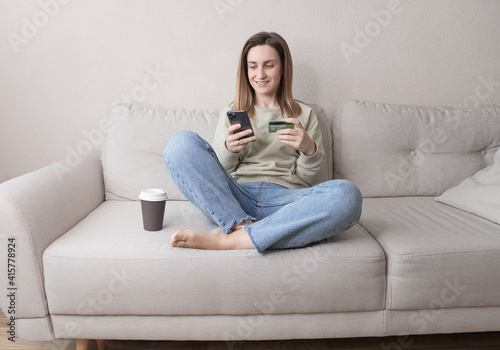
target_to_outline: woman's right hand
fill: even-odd
[[[247,137],[251,134],[253,130],[249,129],[237,132],[241,128],[241,124],[234,124],[227,128],[225,145],[228,150],[232,153],[238,153],[250,142],[254,141],[257,138],[254,136]]]

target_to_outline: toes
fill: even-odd
[[[171,242],[171,246],[174,247],[186,247],[186,242],[184,241],[177,241],[175,242]]]
[[[172,236],[170,242],[172,247],[180,247],[184,246],[185,242],[184,238],[183,240],[183,235],[182,231],[176,231]]]

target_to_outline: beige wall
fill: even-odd
[[[191,108],[221,108],[233,99],[236,68],[240,49],[249,36],[262,30],[279,32],[288,41],[295,63],[294,96],[306,102],[321,104],[330,115],[352,98],[392,103],[454,105],[486,104],[500,101],[500,2],[496,0],[255,0],[27,0],[20,1],[0,0],[0,126],[0,182],[65,158],[77,157],[96,145],[101,137],[99,126],[114,103],[131,99],[157,104]]]

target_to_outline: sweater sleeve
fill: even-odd
[[[315,112],[311,108],[307,125],[304,125],[309,136],[316,144],[316,152],[311,156],[306,156],[301,153],[297,161],[297,176],[310,186],[313,186],[321,182],[325,158],[325,154],[320,126]]]
[[[226,107],[221,113],[217,124],[214,139],[212,145],[217,156],[219,160],[225,169],[230,173],[235,171],[239,162],[239,154],[230,152],[225,145],[226,135],[227,129],[230,125],[226,114],[230,107]]]

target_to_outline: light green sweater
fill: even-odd
[[[212,145],[222,165],[235,179],[238,183],[261,182],[271,182],[292,189],[310,187],[320,182],[325,158],[322,138],[316,114],[311,107],[300,103],[302,111],[298,118],[317,147],[316,153],[308,157],[298,151],[293,147],[280,142],[276,137],[276,133],[269,133],[269,121],[281,121],[285,119],[281,114],[280,108],[267,110],[255,108],[255,116],[250,120],[257,140],[250,143],[238,153],[232,153],[225,148],[226,131],[230,124],[226,112],[231,109],[227,106],[222,112],[219,119]]]

